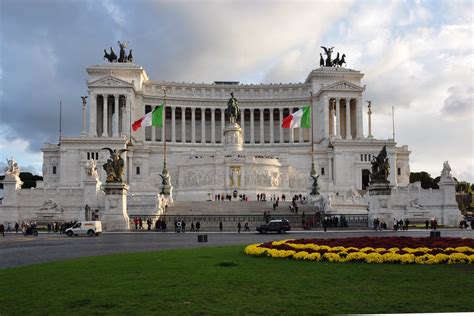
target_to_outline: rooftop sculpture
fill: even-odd
[[[132,63],[133,61],[132,51],[131,48],[128,55],[127,55],[125,50],[128,46],[128,42],[122,42],[118,41],[118,44],[120,48],[119,57],[117,57],[111,46],[110,49],[110,53],[108,53],[104,48],[104,59],[106,59],[110,62],[112,63],[116,62],[121,63]]]
[[[121,157],[122,153],[128,151],[127,149],[123,149],[115,150],[106,147],[101,149],[110,151],[110,157],[104,165],[103,163],[103,167],[106,172],[107,177],[106,178],[106,183],[111,183],[116,182],[121,183],[123,182],[122,178],[124,173],[124,161]]]
[[[335,59],[332,59],[331,56],[333,52],[334,47],[328,48],[327,48],[323,46],[320,47],[324,50],[327,57],[325,63],[322,54],[320,54],[320,66],[323,67],[323,66],[328,67],[342,67],[342,64],[347,65],[346,61],[345,60],[346,55],[344,53],[340,58],[340,54],[338,51]]]

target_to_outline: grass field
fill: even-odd
[[[438,265],[434,266],[354,263],[336,264],[317,262],[308,262],[243,255],[243,246],[224,247],[177,250],[83,258],[74,260],[0,270],[0,315],[50,315],[129,314],[159,314],[204,315],[208,314],[231,315],[248,314],[287,315],[341,313],[385,313],[474,311],[474,265]]]

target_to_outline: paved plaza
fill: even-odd
[[[36,237],[12,233],[0,238],[0,269],[25,265],[48,262],[81,257],[107,255],[111,254],[184,248],[209,247],[225,245],[242,245],[266,241],[277,240],[288,238],[332,238],[374,236],[396,236],[429,237],[430,230],[388,231],[377,232],[372,230],[342,230],[314,231],[294,231],[283,235],[275,234],[262,235],[254,232],[241,233],[229,232],[220,233],[216,232],[189,233],[179,234],[172,232],[167,233],[153,232],[146,232],[106,233],[94,238],[84,237],[68,237],[64,235],[43,233]],[[474,238],[474,230],[446,229],[440,229],[441,237],[450,237]],[[208,243],[202,244],[197,242],[198,234],[208,234]]]

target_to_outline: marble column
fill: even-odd
[[[119,95],[114,95],[114,117],[113,128],[114,126],[112,133],[113,133],[113,137],[118,137],[119,135]]]
[[[270,108],[270,143],[273,144],[274,142],[274,112],[273,114],[274,110],[273,108]]]
[[[171,125],[171,142],[176,142],[176,107],[170,107],[172,112]]]
[[[372,115],[371,106],[371,101],[368,101],[369,104],[368,105],[368,136],[366,137],[371,138],[373,138],[371,124],[371,113]]]
[[[206,123],[205,122],[205,116],[206,110],[205,108],[201,108],[201,143],[206,143],[205,131],[205,127]]]
[[[86,123],[86,108],[87,104],[86,100],[87,96],[83,96],[82,99],[82,125],[81,136],[87,136]]]
[[[264,109],[261,108],[260,111],[260,117],[259,115],[260,123],[260,142],[261,144],[265,143],[264,136]]]
[[[221,143],[224,143],[224,137],[225,121],[225,113],[224,109],[221,109]]]
[[[107,137],[108,135],[108,95],[103,95],[103,128],[102,137]]]
[[[216,141],[215,136],[215,108],[212,108],[211,111],[211,143],[214,144],[215,144]]]
[[[196,142],[195,127],[195,107],[191,108],[191,143],[195,143]]]
[[[156,132],[158,127],[154,126],[149,127],[151,128],[151,139],[149,139],[153,142],[157,141],[156,140]],[[154,111],[155,107],[152,106],[151,109],[151,111]]]
[[[336,138],[341,138],[341,122],[340,117],[341,119],[340,103],[341,99],[340,98],[336,98]]]
[[[332,126],[330,123],[330,113],[329,106],[330,108],[329,99],[327,96],[323,96],[325,97],[322,100],[322,105],[324,118],[323,122],[324,126],[324,136],[327,140],[331,134],[330,135]]]
[[[182,143],[186,143],[186,120],[186,109],[185,107],[181,107],[181,141]]]
[[[294,128],[290,128],[289,130],[290,134],[290,139],[289,141],[290,143],[294,143]],[[290,108],[289,111],[290,109],[290,114],[293,114],[294,112],[294,108]]]
[[[127,135],[126,134],[126,130],[127,122],[126,124],[127,119],[126,112],[126,108],[127,107],[124,106],[120,107],[121,117],[122,117],[121,121],[122,127],[120,131],[120,135],[123,136]]]
[[[242,136],[244,140],[245,140],[244,121],[244,109],[241,108],[240,111],[241,116],[240,121],[240,125],[242,132]]]
[[[283,108],[279,108],[279,142],[280,144],[284,143],[284,137],[282,125],[283,119]]]
[[[303,143],[303,131],[304,129],[300,127],[298,128],[299,136],[299,143]],[[311,127],[312,129],[312,125],[311,123]],[[311,114],[312,116],[312,113]]]
[[[360,97],[356,99],[356,138],[359,139],[363,138],[363,115],[362,102],[362,98]]]
[[[90,112],[89,131],[89,136],[92,137],[97,137],[97,99],[98,95],[96,94],[91,93],[90,96]]]
[[[254,109],[250,109],[250,143],[253,144],[254,144]]]
[[[345,138],[348,139],[352,139],[351,131],[350,114],[350,99],[348,98],[345,99],[346,109],[346,133]]]

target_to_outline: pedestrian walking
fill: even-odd
[[[15,232],[18,233],[19,225],[17,221],[15,224]]]
[[[249,226],[249,224],[247,220],[244,225],[245,229],[245,231],[250,231]]]
[[[196,223],[196,232],[199,232],[200,230],[200,223],[198,220]]]
[[[7,226],[6,232],[9,233],[11,233],[11,223],[8,223]]]
[[[220,221],[219,226],[220,232],[224,231],[223,230],[223,225],[222,221]]]
[[[0,235],[1,233],[4,238],[5,236],[5,231],[4,224],[0,223]]]
[[[191,227],[190,231],[193,232],[195,231],[195,226],[194,221],[192,221],[191,226]]]
[[[242,232],[241,231],[241,222],[239,221],[237,226],[238,230],[238,233]]]

